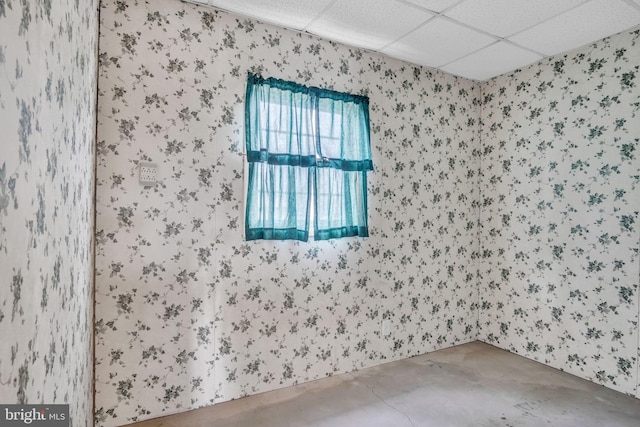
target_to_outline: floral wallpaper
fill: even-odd
[[[554,57],[510,75],[501,76],[482,85],[481,268],[480,339],[614,389],[640,397],[638,386],[639,245],[640,175],[640,30],[635,29],[567,54]]]
[[[477,83],[222,12],[172,0],[153,2],[108,0],[101,2],[96,223],[96,426],[121,425],[316,379],[479,339],[638,397],[639,282],[638,237],[638,74],[638,30],[624,33],[484,83]],[[307,84],[370,96],[375,171],[368,176],[371,236],[314,243],[243,241],[244,183],[243,133],[245,80],[248,71]],[[138,183],[140,161],[158,165],[158,184],[146,188]]]
[[[69,403],[71,426],[91,426],[93,407],[93,216],[96,80],[97,2],[12,0],[0,0],[0,126],[2,130],[0,162],[0,337],[0,403]]]
[[[298,33],[175,0],[151,2],[102,1],[101,14],[97,180],[96,340],[96,425],[120,425],[177,412],[411,356],[477,339],[478,299],[477,282],[480,143],[479,134],[480,87],[470,81]],[[248,71],[370,97],[374,170],[369,176],[370,237],[311,242],[243,241],[244,183],[243,133],[245,81]],[[157,186],[144,187],[139,184],[139,162],[158,164]]]

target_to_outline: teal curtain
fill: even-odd
[[[368,236],[366,184],[366,172],[373,169],[371,155],[368,108],[368,98],[314,87],[309,87],[273,78],[266,79],[249,73],[247,83],[246,106],[246,144],[249,169],[245,231],[247,240],[263,239],[278,240],[291,239],[307,241],[309,236],[309,214],[312,202],[315,210],[314,237],[318,240],[350,236]]]

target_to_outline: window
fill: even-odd
[[[354,236],[368,237],[366,172],[373,169],[370,144],[368,98],[294,83],[272,78],[265,79],[250,73],[247,82],[246,109],[246,141],[248,172],[245,231],[247,240],[265,239],[274,240],[294,239],[308,241],[311,218],[315,240]]]

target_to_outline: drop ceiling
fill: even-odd
[[[302,31],[345,44],[366,49],[409,62],[434,68],[459,76],[480,81],[520,68],[544,58],[564,52],[640,25],[640,0],[241,0],[184,0],[189,2],[209,6],[286,28]]]

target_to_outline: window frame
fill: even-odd
[[[282,240],[277,238],[249,237],[249,199],[250,163],[255,162],[271,164],[269,160],[264,161],[263,157],[269,159],[272,153],[260,151],[260,159],[256,161],[256,152],[253,150],[254,160],[250,160],[248,152],[250,143],[248,122],[255,127],[251,133],[268,141],[268,134],[288,134],[287,130],[268,128],[268,121],[259,122],[265,112],[271,111],[271,107],[260,107],[260,100],[251,99],[256,108],[250,112],[250,81],[252,77],[262,82],[267,81],[281,84],[286,87],[274,86],[278,90],[291,92],[291,98],[285,98],[291,101],[296,93],[308,91],[316,98],[302,99],[301,107],[311,115],[310,131],[304,130],[303,136],[312,137],[312,153],[305,153],[304,156],[310,164],[291,166],[313,168],[307,175],[309,192],[303,194],[308,200],[306,214],[306,230],[298,230],[306,233],[307,239],[298,239],[306,242],[310,236],[316,241],[342,237],[368,237],[368,201],[366,172],[373,170],[372,162],[369,124],[368,97],[343,93],[330,90],[303,86],[296,83],[270,78],[265,79],[249,74],[245,110],[245,118],[247,122],[244,127],[245,137],[243,167],[244,206],[243,225],[245,241],[252,240]],[[337,193],[321,191],[318,184],[320,170],[326,168],[343,172],[343,188]],[[337,197],[341,206],[358,205],[356,210],[351,209],[346,216],[332,217],[328,210],[328,216],[318,212],[318,194],[322,197]],[[338,104],[339,114],[338,124],[339,136],[332,133],[322,134],[320,119],[321,113],[330,114],[325,123],[330,123],[333,131],[335,113],[334,106],[336,101],[345,103]],[[361,191],[345,191],[348,172],[360,172],[362,176]],[[357,145],[346,147],[343,133],[345,120],[358,127],[348,131],[349,135],[358,134]],[[331,158],[323,157],[323,141],[334,140],[339,144],[333,147],[333,152],[340,152],[340,158]],[[366,157],[361,160],[354,160],[346,158],[343,151],[345,147],[348,152],[366,153]],[[275,106],[276,114],[282,115],[281,109],[286,109],[286,103],[268,102]],[[353,115],[346,119],[344,115],[345,106],[349,103],[364,105],[349,106],[347,110]],[[306,115],[302,114],[303,120],[294,129],[304,128]],[[361,169],[349,169],[352,165],[343,166],[348,163],[357,163]],[[318,229],[318,218],[328,227],[325,229]],[[272,232],[290,229],[288,228],[272,228]],[[291,117],[298,118],[298,112],[294,109]],[[319,232],[329,237],[316,238]],[[291,152],[283,155],[302,156]],[[357,184],[361,180],[356,177],[352,182]],[[352,224],[351,218],[357,218],[356,225]],[[335,222],[338,228],[329,228]],[[330,102],[321,101],[322,98],[327,98]],[[298,189],[306,187],[298,183]],[[257,112],[257,116],[250,116],[253,112]],[[358,194],[349,198],[347,194]],[[252,230],[260,230],[263,228],[252,228]],[[325,105],[322,112],[320,105]],[[287,122],[291,127],[291,119]],[[353,228],[358,230],[353,234]],[[272,86],[267,86],[269,91]],[[307,104],[312,99],[316,100]],[[357,116],[353,116],[355,110]]]

